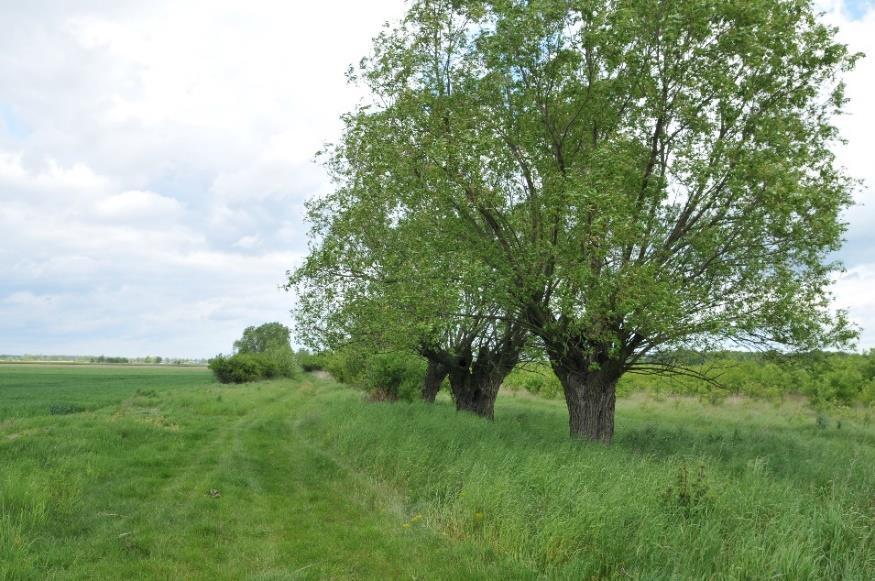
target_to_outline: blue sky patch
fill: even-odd
[[[8,103],[0,100],[0,131],[6,133],[17,140],[26,138],[30,131],[28,126]]]
[[[846,0],[845,5],[848,15],[855,19],[860,19],[866,15],[871,10],[875,9],[875,0]]]

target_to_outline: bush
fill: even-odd
[[[412,401],[419,397],[425,370],[425,366],[419,358],[409,355],[393,353],[375,355],[369,358],[365,364],[362,376],[362,383],[364,387],[375,399],[392,401],[399,400]]]
[[[331,352],[323,356],[324,368],[339,382],[354,385],[360,385],[361,380],[366,360],[371,356],[358,350],[346,349]]]
[[[300,370],[297,361],[292,351],[278,350],[264,353],[239,353],[229,357],[220,355],[210,360],[208,366],[220,383],[247,383],[267,379],[296,376]]]
[[[419,397],[425,372],[425,362],[420,358],[412,354],[401,352],[374,354],[361,350],[349,348],[322,354],[318,357],[323,366],[337,381],[362,388],[369,393],[373,401],[394,401],[399,400],[412,401]]]
[[[547,363],[534,363],[523,367],[519,367],[513,370],[504,381],[504,385],[508,388],[514,390],[524,389],[530,393],[548,399],[558,399],[563,393],[561,383]]]
[[[228,357],[220,355],[210,360],[208,365],[218,381],[222,383],[244,383],[256,381],[265,377],[264,372],[264,367],[258,357],[253,354],[238,354]]]
[[[289,349],[281,349],[262,353],[246,354],[255,356],[259,361],[263,367],[263,376],[267,378],[294,377],[298,375],[300,367],[294,353]]]
[[[326,364],[325,355],[320,353],[314,354],[307,351],[301,351],[297,354],[297,358],[304,372],[310,372],[324,370]]]

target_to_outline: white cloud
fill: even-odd
[[[324,172],[311,160],[316,150],[338,133],[340,113],[351,108],[359,94],[345,85],[344,70],[366,53],[382,22],[401,15],[403,0],[379,0],[365,3],[331,0],[311,4],[256,0],[243,7],[233,0],[219,0],[206,5],[196,0],[62,2],[57,0],[3,4],[4,35],[0,35],[0,205],[0,352],[43,352],[187,355],[205,356],[227,349],[245,326],[271,320],[287,321],[292,298],[277,288],[305,250],[302,201],[326,187]],[[11,131],[8,113],[22,130]]]
[[[150,220],[171,219],[179,215],[183,210],[182,206],[177,200],[148,191],[138,191],[134,190],[107,197],[99,201],[96,206],[97,214],[102,217],[121,221],[134,219],[141,220]]]
[[[361,93],[345,85],[344,70],[363,56],[382,23],[403,13],[403,0],[295,2],[255,0],[244,5],[235,0],[152,0],[4,2],[0,12],[5,34],[0,35],[0,299],[0,352],[48,352],[206,356],[227,349],[245,326],[272,320],[287,321],[292,298],[276,288],[306,250],[303,201],[329,187],[324,173],[312,160],[314,153],[339,133],[339,114],[351,108]],[[848,79],[850,114],[841,124],[851,143],[838,154],[852,173],[871,182],[859,200],[872,200],[875,166],[868,161],[875,146],[875,115],[868,102],[875,91],[875,12],[854,22],[839,1],[822,3],[851,47],[871,54]],[[875,202],[852,212],[847,261],[852,268],[835,291],[854,316],[875,329],[875,314],[864,290],[875,270],[866,245],[875,230]]]
[[[849,225],[846,245],[840,254],[849,270],[839,277],[834,290],[838,306],[848,309],[852,319],[862,328],[860,345],[869,348],[875,347],[875,301],[875,244],[875,166],[872,162],[872,153],[875,149],[875,111],[870,104],[875,90],[875,4],[837,0],[822,0],[817,4],[826,13],[825,20],[839,29],[838,38],[854,52],[861,52],[866,55],[845,78],[847,85],[846,95],[850,99],[846,115],[836,121],[847,144],[837,149],[838,159],[852,177],[863,181],[855,196],[856,205],[845,215]]]
[[[241,238],[232,245],[235,247],[240,248],[246,250],[253,249],[259,247],[262,243],[260,238],[256,235],[249,235]]]
[[[848,310],[852,319],[861,329],[860,345],[869,348],[875,348],[875,294],[875,263],[867,263],[849,269],[838,278],[835,287],[836,300],[837,306]]]
[[[106,190],[109,186],[109,180],[96,174],[88,165],[78,162],[66,167],[50,156],[28,168],[21,152],[0,151],[0,200],[10,197],[14,194],[20,194],[22,190],[31,196],[43,195],[92,196]]]

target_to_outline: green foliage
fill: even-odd
[[[268,379],[284,377],[293,377],[297,375],[299,368],[293,353],[289,350],[279,350],[262,353],[238,353],[228,357],[221,355],[211,359],[208,364],[209,369],[213,372],[217,380],[223,383],[245,383]]]
[[[422,360],[412,356],[397,353],[376,354],[367,360],[361,376],[362,385],[373,396],[380,399],[412,401],[419,397],[425,372],[425,366]]]
[[[833,122],[846,103],[841,78],[858,60],[804,0],[621,0],[613,2],[435,2],[413,1],[403,22],[382,32],[352,78],[361,82],[372,98],[344,117],[344,136],[326,155],[338,189],[310,203],[308,216],[319,244],[290,282],[303,296],[297,317],[322,345],[335,348],[351,337],[372,339],[377,351],[454,334],[460,322],[482,317],[522,324],[537,336],[571,394],[567,401],[583,407],[585,386],[612,391],[622,373],[634,367],[660,368],[645,356],[664,349],[702,349],[728,344],[800,350],[849,345],[855,335],[845,313],[831,307],[829,287],[839,265],[831,260],[846,228],[841,216],[851,203],[854,184],[836,163],[833,150],[840,137]],[[838,387],[855,379],[841,376],[821,397],[848,399]],[[598,439],[610,441],[610,414],[599,414]]]
[[[278,322],[272,322],[261,325],[257,327],[251,326],[245,329],[241,338],[234,342],[234,348],[237,353],[262,353],[271,351],[291,349],[290,342],[290,329]]]
[[[325,368],[338,381],[363,389],[369,393],[374,400],[384,400],[393,401],[397,400],[412,401],[419,398],[425,371],[425,362],[420,358],[405,352],[382,353],[376,354],[350,348],[342,350],[338,350],[324,355]]]
[[[304,350],[300,350],[296,355],[303,371],[308,372],[326,370],[326,358],[324,353],[314,353]]]
[[[219,355],[209,360],[208,367],[214,374],[217,380],[223,383],[244,383],[257,381],[265,378],[265,368],[260,359],[256,354],[243,353],[227,357]]]
[[[563,393],[561,383],[547,364],[530,364],[514,369],[506,379],[503,385],[511,390],[524,390],[532,394],[549,399],[556,399],[561,397]]]
[[[267,379],[296,376],[300,369],[300,365],[289,343],[290,330],[279,323],[269,323],[256,327],[249,327],[245,330],[241,339],[235,341],[234,346],[237,353],[231,356],[220,355],[208,361],[208,366],[213,372],[217,380],[223,383],[246,383]]]
[[[96,363],[119,364],[126,364],[130,362],[129,358],[121,357],[108,357],[102,355],[91,359],[91,363]]]
[[[323,357],[324,368],[338,381],[350,385],[358,385],[362,374],[364,370],[368,354],[351,348],[345,348],[332,351],[325,353]]]
[[[266,378],[295,377],[300,371],[300,365],[294,353],[289,349],[280,349],[259,353],[252,353],[260,362],[263,367],[263,376]]]
[[[872,352],[862,354],[817,352],[786,357],[767,354],[735,352],[700,353],[688,352],[670,358],[672,362],[681,364],[691,372],[713,378],[716,384],[695,376],[627,374],[622,377],[617,388],[619,394],[644,392],[660,395],[679,395],[699,397],[717,404],[730,395],[777,401],[789,396],[804,396],[815,406],[870,406],[875,404],[875,379],[870,376],[873,358]],[[523,390],[551,400],[562,396],[561,386],[547,363],[533,363],[514,370],[504,383],[509,389]]]

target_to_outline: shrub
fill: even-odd
[[[418,397],[422,383],[425,371],[423,362],[414,356],[396,353],[372,355],[365,363],[361,379],[364,388],[379,400],[399,400],[412,401]]]
[[[339,382],[354,385],[360,384],[366,361],[371,356],[361,351],[350,349],[334,351],[324,355],[323,360],[325,369]]]
[[[530,393],[549,399],[555,399],[561,396],[563,392],[559,381],[548,364],[542,363],[536,363],[515,369],[505,378],[504,385],[510,389],[515,390],[524,389]]]
[[[267,352],[253,354],[260,362],[263,366],[263,374],[265,378],[290,377],[295,377],[300,372],[300,367],[294,353],[289,349],[280,349]]]
[[[326,364],[325,355],[320,353],[316,354],[305,351],[300,351],[296,356],[304,372],[310,372],[324,370]]]
[[[257,356],[253,354],[237,354],[229,357],[220,355],[210,360],[208,365],[218,381],[222,383],[244,383],[256,381],[264,377],[264,367]]]
[[[419,397],[425,372],[425,362],[411,353],[397,352],[376,354],[357,349],[349,348],[319,355],[319,361],[324,367],[337,381],[362,388],[369,393],[373,401],[395,401],[400,400],[411,401]]]
[[[216,379],[222,383],[247,383],[267,379],[296,376],[299,371],[299,367],[294,355],[291,351],[278,350],[264,353],[239,353],[229,357],[222,355],[217,356],[209,361],[209,369],[213,372]]]

